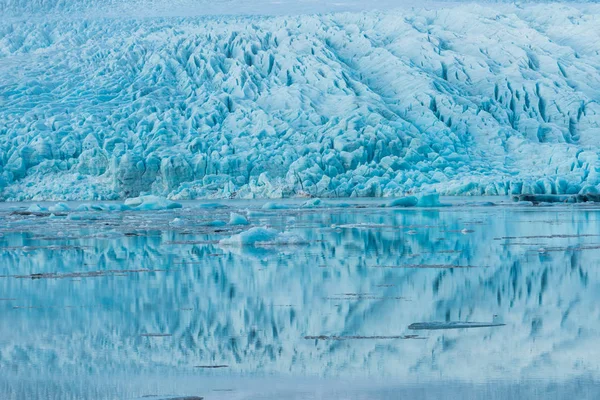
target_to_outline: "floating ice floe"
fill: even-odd
[[[124,211],[129,210],[132,208],[124,204],[118,203],[87,203],[79,205],[76,209],[78,211]]]
[[[304,242],[306,241],[296,235],[286,232],[279,232],[275,229],[262,227],[253,227],[253,228],[231,237],[230,238],[222,239],[219,243],[224,246],[242,247],[245,246],[274,246],[294,245],[306,243]]]
[[[440,203],[439,197],[439,193],[428,193],[414,196],[409,196],[395,199],[387,203],[387,207],[439,207],[446,206],[448,205]]]
[[[264,210],[283,210],[293,208],[288,204],[279,203],[273,202],[266,202],[261,208]]]
[[[125,200],[124,204],[129,207],[135,210],[145,211],[154,210],[164,210],[182,208],[182,205],[179,203],[171,201],[163,197],[152,195],[147,195],[134,198],[130,198]]]
[[[229,225],[248,225],[249,223],[247,219],[243,215],[236,213],[231,212],[230,215]]]
[[[36,213],[43,212],[47,212],[48,210],[48,209],[43,207],[38,204],[33,204],[26,210],[29,212]]]

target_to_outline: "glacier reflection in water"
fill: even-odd
[[[154,212],[71,212],[52,216],[0,211],[0,359],[0,392],[3,398],[138,398],[146,394],[193,393],[214,398],[280,398],[284,395],[267,392],[261,380],[285,382],[345,382],[358,385],[355,395],[373,382],[387,382],[363,398],[395,398],[390,385],[417,391],[426,385],[434,396],[447,388],[473,393],[472,385],[510,387],[520,382],[530,382],[519,390],[536,392],[536,385],[556,385],[543,397],[561,396],[560,387],[580,390],[579,398],[596,398],[600,371],[600,271],[600,209],[582,206],[539,207],[466,205],[432,209],[389,209],[366,202],[358,206],[302,209],[295,203],[278,210],[262,210],[259,203],[237,203],[224,207],[202,207],[193,202],[178,210]],[[268,242],[251,246],[223,245],[219,241],[258,226],[286,233]],[[249,226],[213,223],[228,220],[232,210],[248,216]],[[458,323],[495,324],[475,327],[451,326]],[[288,398],[302,398],[292,391]]]

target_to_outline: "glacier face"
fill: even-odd
[[[0,196],[3,200],[50,199],[116,199],[151,193],[176,199],[221,197],[352,196],[393,196],[415,191],[436,190],[443,194],[568,193],[595,191],[600,183],[598,152],[600,127],[600,5],[571,6],[561,4],[495,7],[476,5],[314,15],[217,17],[183,16],[142,18],[145,12],[108,15],[33,12],[37,4],[51,4],[54,10],[69,2],[38,2],[18,14],[19,0],[4,3],[5,20],[0,21]]]

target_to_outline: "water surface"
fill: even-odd
[[[178,210],[143,212],[66,212],[55,215],[14,213],[30,205],[3,205],[0,216],[0,389],[1,399],[138,399],[144,396],[193,395],[209,399],[350,398],[354,399],[437,398],[598,398],[600,394],[600,284],[600,208],[586,205],[535,207],[504,203],[494,206],[475,201],[428,209],[383,209],[378,202],[333,203],[324,208],[303,208],[295,201],[278,210],[265,210],[260,202],[209,204],[191,201]],[[285,239],[237,247],[218,242],[254,227],[271,227]],[[228,221],[232,210],[247,216],[250,226],[221,225],[213,221]]]

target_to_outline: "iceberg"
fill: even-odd
[[[231,212],[230,215],[229,225],[248,225],[249,223],[247,219],[243,215],[236,213]]]
[[[124,205],[132,208],[136,210],[144,211],[157,210],[167,210],[171,209],[182,208],[182,205],[180,203],[174,202],[162,197],[158,196],[150,195],[131,198],[129,198],[124,201]]]
[[[273,228],[259,227],[253,227],[248,230],[233,236],[220,240],[219,245],[226,247],[239,247],[250,246],[259,247],[282,246],[307,244],[307,241],[294,234],[287,232],[279,232]]]
[[[271,228],[259,227],[255,227],[236,235],[229,237],[231,238],[221,239],[219,243],[224,246],[242,247],[243,246],[253,246],[258,244],[262,242],[269,242],[275,240],[279,234],[277,230]]]
[[[67,204],[63,203],[58,203],[56,204],[51,206],[47,209],[52,213],[54,213],[67,212],[71,210],[69,206]]]
[[[410,196],[402,197],[394,199],[387,203],[386,207],[441,207],[448,206],[439,202],[439,193],[425,193],[415,196]]]
[[[413,207],[417,205],[419,201],[419,199],[415,196],[405,196],[407,197],[402,197],[395,199],[391,201],[386,205],[389,207]]]

